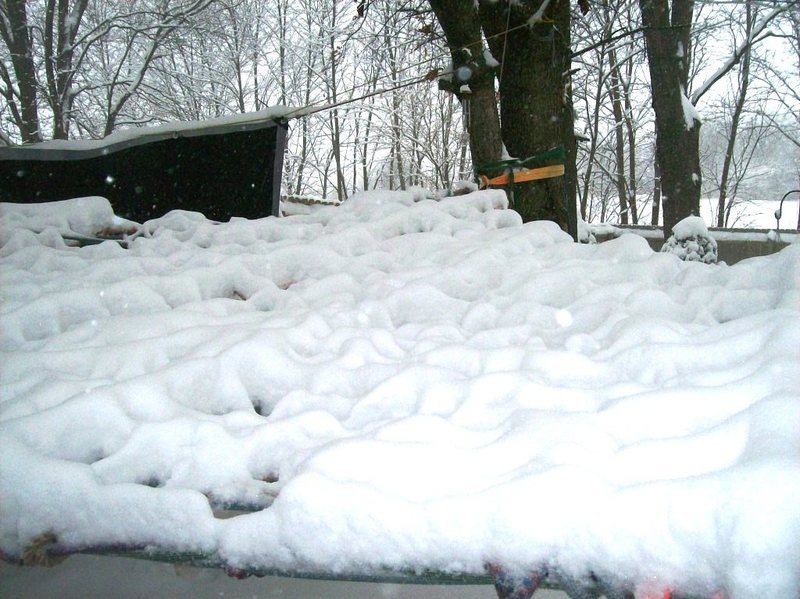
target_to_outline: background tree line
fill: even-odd
[[[536,94],[540,71],[525,72],[531,63],[522,52],[509,52],[503,31],[540,10],[568,6],[565,25],[546,15],[527,29],[541,38],[542,60],[552,60],[560,45],[552,40],[566,39],[574,70],[568,80],[553,69],[554,82],[570,94],[576,136],[574,185],[581,217],[588,221],[647,223],[662,218],[651,89],[656,82],[647,65],[646,34],[686,23],[643,23],[654,0],[592,0],[585,15],[579,3],[528,1],[515,3],[517,13],[503,8],[504,2],[487,3],[490,36],[478,29],[481,52],[488,49],[503,71],[482,88],[476,84],[467,98],[437,90],[435,74],[449,71],[454,51],[470,41],[454,45],[435,10],[439,4],[461,16],[463,3],[408,0],[6,0],[0,7],[0,135],[6,144],[55,138],[99,138],[119,128],[177,120],[195,120],[260,109],[279,104],[299,107],[357,101],[292,122],[284,181],[287,194],[346,198],[359,189],[423,187],[449,189],[455,180],[471,178],[473,146],[466,126],[499,100],[498,125],[514,123],[516,107],[503,104],[504,86],[529,84],[527,93]],[[694,0],[685,31],[684,96],[696,105],[703,122],[698,139],[704,199],[713,198],[719,223],[730,225],[736,202],[773,197],[800,183],[800,13],[796,1],[736,0]],[[522,131],[503,137],[511,154],[525,147]],[[499,138],[486,138],[490,153],[498,151]],[[668,11],[682,2],[662,0]]]

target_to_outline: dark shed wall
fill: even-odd
[[[0,201],[23,203],[43,202],[95,195],[108,197],[117,215],[140,222],[158,217],[173,209],[197,211],[211,219],[225,221],[234,216],[257,218],[278,214],[282,165],[286,134],[285,126],[270,121],[246,128],[233,124],[228,130],[218,126],[208,133],[199,128],[189,132],[147,137],[88,150],[41,148],[30,146],[15,148],[0,148]]]

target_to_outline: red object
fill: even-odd
[[[667,589],[663,591],[663,595],[658,594],[658,592],[650,592],[646,591],[642,596],[641,599],[672,599],[671,589]]]

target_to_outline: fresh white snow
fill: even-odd
[[[673,233],[677,240],[682,241],[690,238],[691,237],[710,236],[707,227],[703,218],[696,216],[689,216],[678,222],[673,228]]]
[[[193,135],[206,133],[211,129],[222,127],[229,128],[235,126],[245,128],[281,118],[297,117],[306,113],[309,109],[304,109],[280,106],[274,106],[263,110],[246,113],[239,113],[208,119],[196,121],[175,121],[161,125],[144,128],[138,127],[118,130],[100,139],[94,139],[49,140],[36,144],[36,149],[46,149],[68,151],[80,150],[84,151],[97,150],[101,151],[123,143],[143,143],[156,139],[182,135]]]
[[[710,235],[704,220],[697,216],[688,216],[674,225],[672,230],[672,234],[666,241],[661,251],[671,253],[687,261],[699,261],[709,264],[713,264],[717,262],[718,257],[716,240]]]
[[[522,224],[501,191],[484,191],[435,201],[420,193],[380,191],[358,195],[337,207],[318,206],[305,215],[215,224],[194,213],[174,212],[146,224],[127,250],[113,241],[77,249],[62,242],[64,223],[86,234],[85,214],[96,214],[98,230],[115,218],[97,199],[76,219],[66,207],[55,220],[4,204],[0,218],[0,552],[14,560],[35,539],[49,532],[67,549],[119,544],[216,553],[233,566],[364,572],[385,567],[482,572],[487,561],[528,569],[543,562],[576,576],[591,571],[616,582],[703,592],[722,589],[733,599],[796,597],[800,591],[800,244],[731,266],[693,263],[650,250],[644,238],[630,234],[599,245],[576,245],[551,222]],[[223,520],[215,510],[234,504],[263,510]]]
[[[686,130],[688,131],[693,129],[696,123],[702,123],[702,120],[698,111],[693,103],[688,97],[684,88],[681,85],[681,100]],[[698,179],[696,174],[692,174],[696,183]]]

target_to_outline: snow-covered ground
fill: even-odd
[[[729,224],[730,228],[774,229],[778,226],[775,217],[775,211],[781,206],[780,197],[776,200],[762,200],[735,204],[732,209]],[[798,210],[800,210],[800,204],[797,200],[799,194],[794,194],[783,202],[780,223],[780,229],[796,230],[798,223]],[[716,210],[716,199],[703,198],[700,203],[701,215],[709,226],[716,222],[715,218]]]
[[[100,199],[85,199],[75,218],[69,205],[0,209],[0,550],[11,560],[44,538],[64,549],[119,545],[205,552],[241,568],[262,567],[361,573],[388,567],[483,572],[487,561],[527,570],[543,563],[577,577],[592,572],[616,583],[701,593],[722,589],[733,599],[797,597],[800,592],[800,242],[777,254],[728,266],[682,262],[673,255],[652,252],[643,238],[630,234],[594,247],[575,244],[551,222],[522,224],[499,190],[434,201],[408,192],[372,192],[299,216],[215,224],[194,213],[175,212],[147,224],[126,250],[114,241],[82,248],[65,247],[60,234],[124,225]],[[219,508],[234,505],[258,510],[222,519]]]

